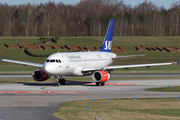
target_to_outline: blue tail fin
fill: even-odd
[[[110,19],[112,20],[110,21],[108,29],[105,37],[103,45],[100,51],[101,52],[111,52],[112,48],[113,32],[114,24],[114,19]]]

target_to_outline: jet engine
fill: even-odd
[[[38,69],[34,71],[32,75],[34,80],[37,81],[45,81],[51,77],[49,75],[45,73],[43,69]]]
[[[105,71],[96,71],[94,72],[92,77],[94,81],[100,83],[104,83],[108,81],[109,79],[110,81],[111,76],[110,78],[110,74]]]

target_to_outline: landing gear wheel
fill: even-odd
[[[65,79],[62,79],[61,82],[62,85],[65,85]]]
[[[106,83],[101,83],[101,86],[104,86],[105,84]]]
[[[96,86],[99,86],[100,83],[96,82]]]

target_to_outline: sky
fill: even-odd
[[[65,4],[74,4],[74,5],[82,0],[0,0],[0,3],[7,3],[9,5],[16,5],[28,3],[34,4],[33,3],[37,4],[44,3],[45,3],[49,1],[54,1],[55,3],[59,3],[61,1]],[[159,7],[163,6],[167,9],[169,9],[170,8],[172,3],[174,3],[178,1],[180,1],[180,0],[149,0],[147,1],[152,1],[153,3]],[[142,3],[145,1],[143,0],[124,0],[124,4],[128,4],[132,6],[133,7],[136,5],[140,4],[138,3]]]

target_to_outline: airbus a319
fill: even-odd
[[[128,57],[145,56],[143,55],[136,55],[122,56],[118,56],[114,53],[111,52],[112,48],[113,34],[114,23],[114,19],[111,19],[108,28],[102,47],[100,51],[96,51],[92,52],[93,51],[83,52],[75,52],[57,53],[50,55],[43,64],[42,64],[27,62],[12,60],[2,58],[2,61],[20,64],[34,66],[40,68],[36,70],[35,70],[32,75],[33,79],[37,81],[44,81],[53,76],[56,78],[55,86],[64,85],[65,85],[65,79],[62,79],[62,76],[85,76],[92,75],[92,79],[96,84],[96,86],[100,86],[98,85],[104,86],[107,81],[111,78],[110,72],[114,69],[123,68],[127,68],[149,66],[168,65],[175,64],[177,63],[171,62],[167,63],[163,63],[143,64],[129,65],[109,66],[115,59],[116,59]]]

